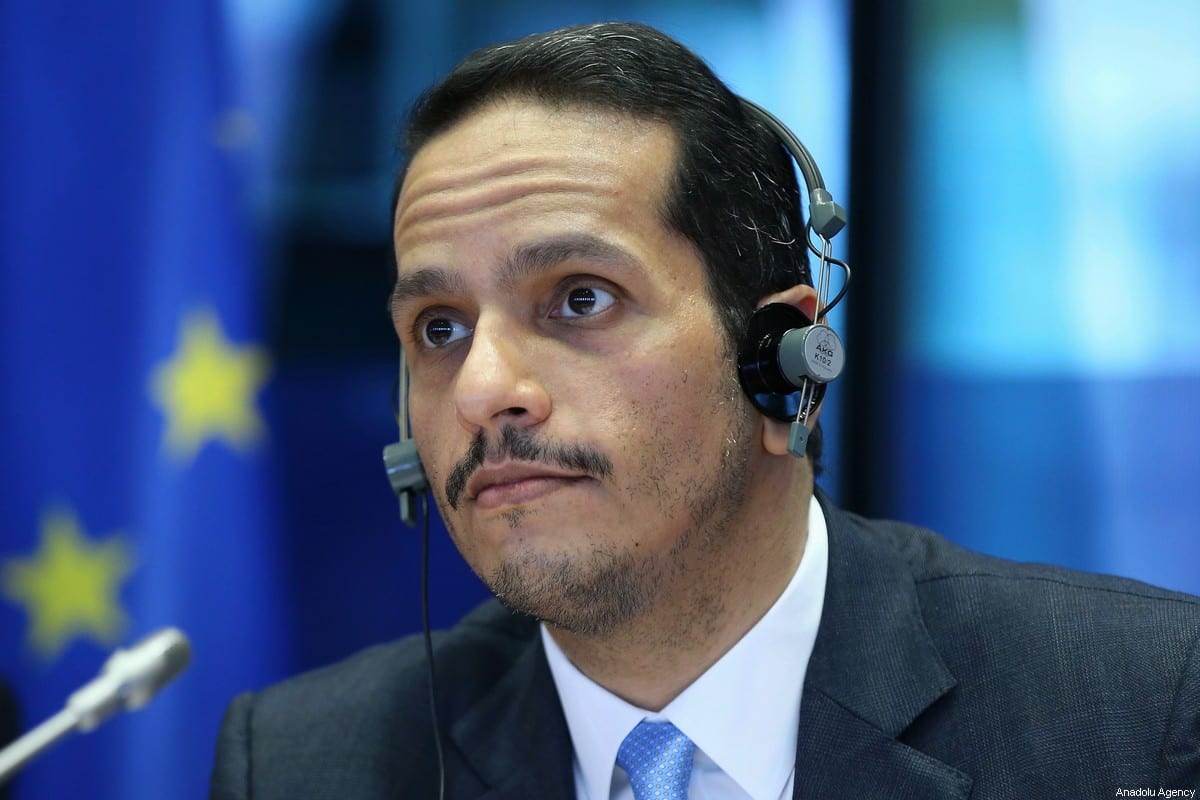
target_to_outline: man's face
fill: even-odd
[[[410,165],[397,208],[394,233],[399,274],[393,319],[410,367],[410,415],[413,431],[443,517],[460,551],[477,574],[510,606],[577,633],[602,633],[652,611],[685,581],[710,573],[728,542],[729,525],[743,505],[756,423],[739,391],[730,352],[707,293],[703,263],[688,241],[663,225],[660,212],[676,159],[676,138],[667,126],[609,112],[578,109],[556,110],[520,99],[488,104],[424,146]]]

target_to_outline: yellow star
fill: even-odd
[[[163,411],[167,419],[164,446],[168,453],[185,463],[191,460],[207,441],[220,439],[236,449],[245,449],[262,437],[265,427],[255,403],[256,395],[266,380],[269,370],[268,360],[261,347],[235,347],[226,337],[215,314],[208,310],[191,313],[181,324],[180,340],[175,353],[155,370],[149,386],[153,400]]]
[[[106,646],[118,643],[128,621],[118,599],[121,584],[134,568],[129,545],[120,535],[113,535],[103,542],[94,543],[84,536],[74,515],[67,510],[53,510],[43,517],[41,529],[41,541],[37,552],[25,559],[13,559],[4,564],[0,577],[0,588],[7,597],[24,606],[30,618],[30,644],[40,656],[52,661],[70,640],[79,636],[87,636]]]

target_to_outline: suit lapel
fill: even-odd
[[[802,707],[793,798],[853,797],[863,800],[946,800],[968,797],[972,784],[971,779],[949,766],[889,736],[819,691],[806,686]]]
[[[574,798],[573,755],[569,734],[539,636],[535,633],[530,642],[506,675],[489,694],[451,727],[450,737],[488,789],[479,794],[465,795],[451,793],[450,797],[477,797],[481,800],[524,800],[535,797],[550,800],[570,800]]]
[[[829,537],[829,567],[822,619],[806,675],[801,711],[796,764],[795,798],[841,796],[864,798],[959,798],[970,793],[971,778],[899,741],[897,737],[921,714],[955,685],[924,625],[910,569],[893,540],[859,518],[840,512],[818,493],[828,523]]]

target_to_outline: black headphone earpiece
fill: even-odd
[[[816,325],[800,310],[786,303],[771,303],[761,307],[751,316],[738,356],[738,375],[741,386],[756,408],[763,414],[781,421],[794,420],[800,411],[801,395],[806,381],[813,381],[813,406],[820,405],[827,383],[838,377],[844,365],[844,351],[840,338],[828,325]]]

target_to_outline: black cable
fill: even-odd
[[[427,491],[421,493],[421,505],[423,522],[422,531],[421,603],[428,678],[429,707],[432,724],[439,777],[438,800],[444,800],[446,771],[439,723],[436,706],[435,675],[429,608],[429,563],[430,511]]]
[[[851,278],[851,269],[845,261],[831,255],[823,259],[828,263],[837,266],[843,271],[844,279],[839,291],[830,302],[826,304],[822,310],[822,315],[826,315],[843,300],[847,293]],[[823,257],[823,251],[812,242],[812,227],[810,222],[806,227],[806,243],[809,250],[819,258]]]
[[[841,268],[844,274],[844,281],[839,291],[823,310],[823,314],[827,314],[841,302],[846,296],[851,277],[851,270],[848,263],[830,256],[826,261]]]

